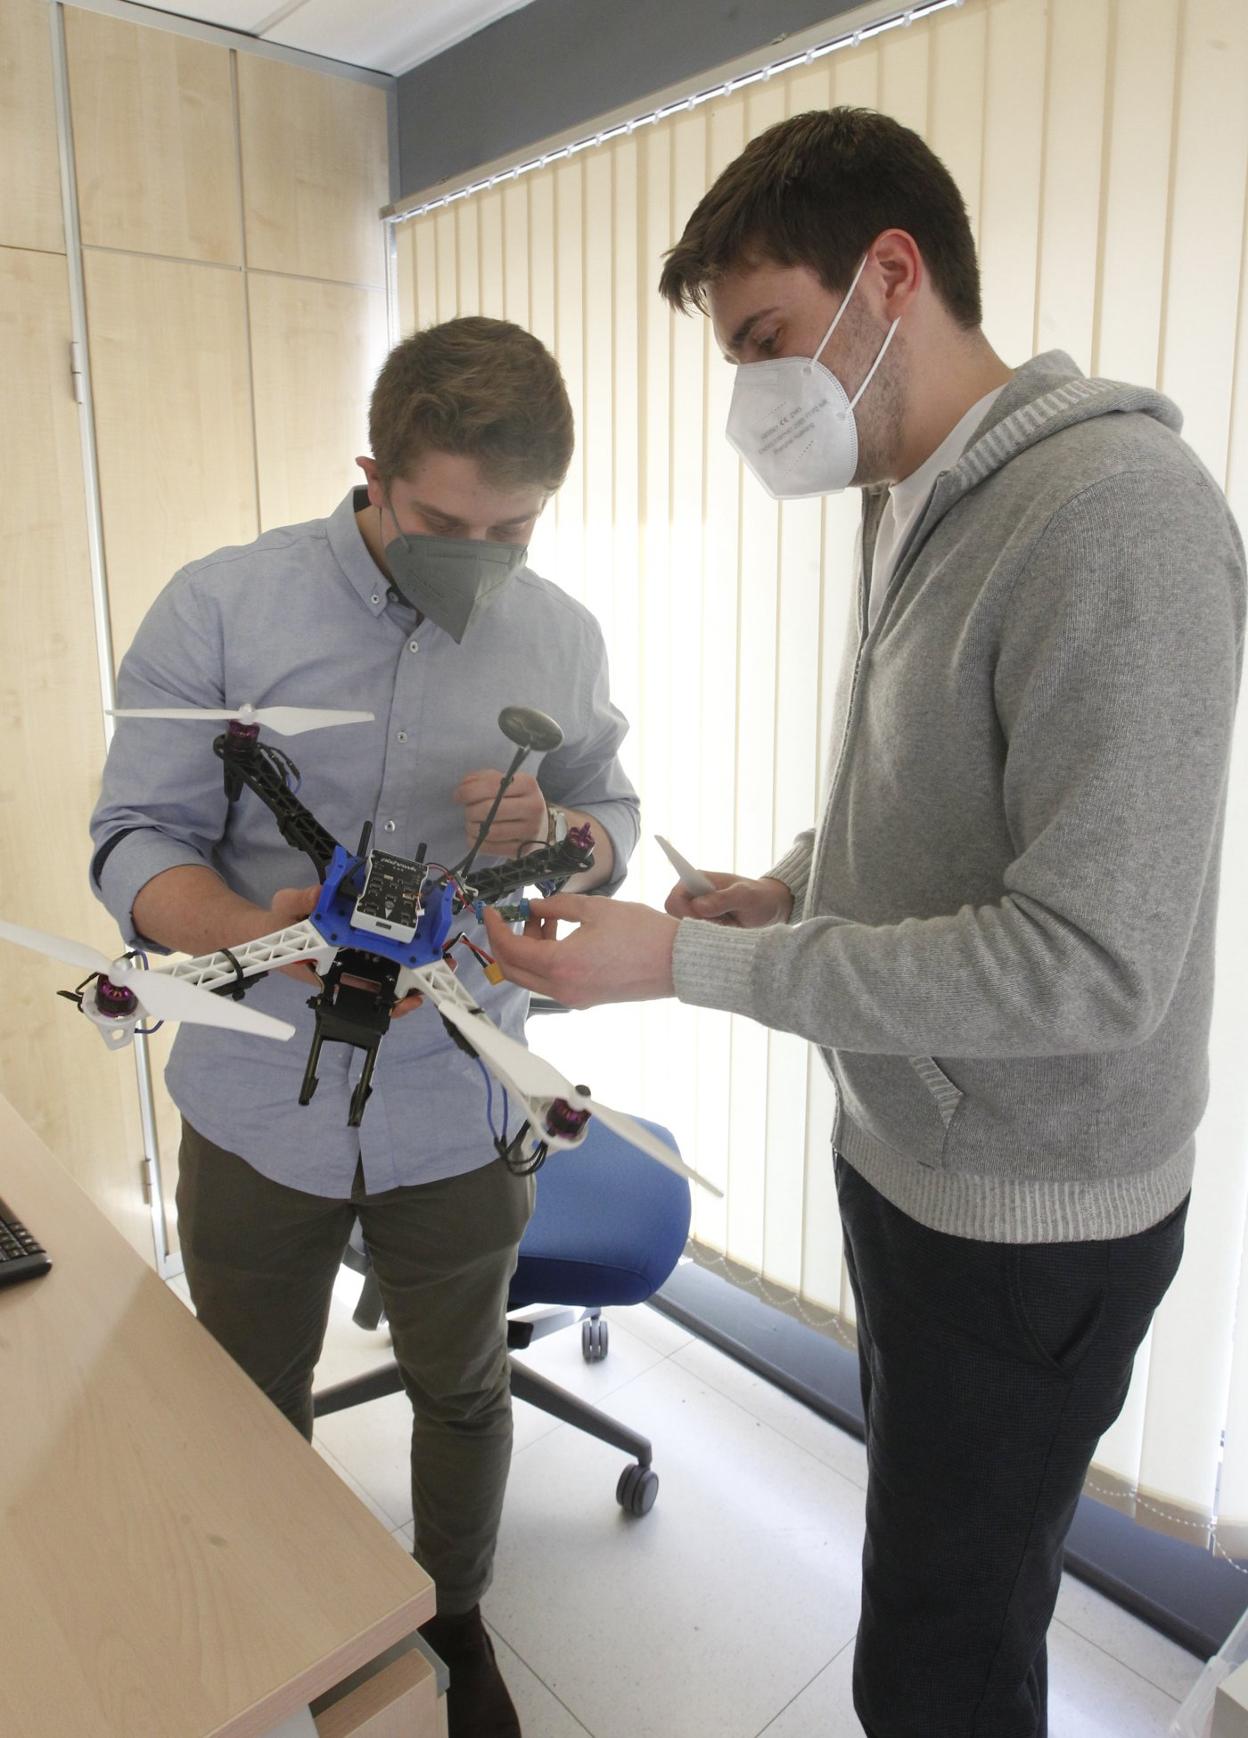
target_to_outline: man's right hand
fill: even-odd
[[[298,923],[311,914],[318,901],[323,888],[318,883],[308,887],[279,890],[274,896],[269,909],[271,921],[267,933]],[[279,968],[284,974],[301,982],[309,983],[319,990],[323,984],[321,978],[310,964],[297,963]],[[401,1018],[422,1004],[422,996],[414,990],[401,999],[392,1010],[391,1019]]]
[[[787,885],[775,878],[743,879],[729,873],[708,871],[708,877],[714,884],[714,892],[692,897],[682,883],[676,883],[665,903],[665,911],[678,918],[694,918],[730,926],[752,928],[787,922],[793,908],[793,893]]]
[[[318,882],[308,887],[281,889],[273,896],[269,910],[270,921],[266,930],[259,933],[268,934],[298,923],[309,916],[316,906],[322,890]],[[295,963],[278,969],[284,974],[299,981],[321,988],[321,980],[313,967],[306,963]]]

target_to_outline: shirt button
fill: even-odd
[[[374,593],[371,597],[371,603],[374,605],[378,605],[381,600],[379,594]]]
[[[400,742],[406,742],[407,738],[407,733],[401,730],[397,732],[397,740]]]
[[[394,820],[387,820],[383,825],[383,830],[388,833],[393,833],[396,829],[396,824]]]
[[[410,652],[415,653],[420,649],[417,641],[413,640],[409,644],[408,648]]]

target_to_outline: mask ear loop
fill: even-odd
[[[900,316],[891,325],[875,361],[854,396],[849,402],[849,408],[852,412],[863,395],[880,365],[887,351],[900,322]]]
[[[834,332],[851,300],[870,254],[864,254],[860,262],[849,287],[830,325],[810,361],[810,365],[817,361],[828,341]]]
[[[395,539],[401,539],[406,547],[408,534],[399,526],[388,488],[384,497],[384,505],[390,512],[395,531]],[[379,534],[382,540],[383,549],[387,540],[384,531],[383,507],[380,503],[378,507],[379,517]]]

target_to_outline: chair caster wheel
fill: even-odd
[[[582,1323],[582,1353],[584,1361],[591,1363],[604,1360],[607,1356],[609,1348],[609,1324],[601,1318],[587,1318]]]
[[[619,1504],[628,1513],[638,1517],[646,1515],[652,1508],[657,1497],[659,1485],[658,1475],[650,1468],[636,1464],[626,1467],[617,1484],[616,1496]]]

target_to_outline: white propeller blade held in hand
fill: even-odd
[[[0,936],[22,946],[90,972],[111,973],[113,966],[109,959],[89,946],[55,935],[6,922],[0,921]]]
[[[155,1019],[208,1025],[276,1039],[287,1039],[297,1030],[293,1024],[198,987],[182,979],[173,978],[160,971],[126,965],[108,967],[108,976],[113,983],[123,985],[133,993],[146,1014]]]
[[[245,724],[256,724],[284,735],[291,736],[311,730],[343,724],[370,722],[374,720],[372,712],[298,708],[287,706],[255,707],[246,704],[236,709],[161,708],[144,709],[111,709],[111,717],[131,719],[150,719],[235,721]]]
[[[553,1065],[499,1030],[482,1013],[473,1013],[448,1000],[440,1005],[439,1010],[464,1036],[503,1083],[531,1100],[562,1098],[574,1107],[583,1107],[602,1118],[604,1125],[667,1168],[722,1198],[722,1190],[684,1163],[668,1145],[633,1118],[596,1101],[570,1083]]]

